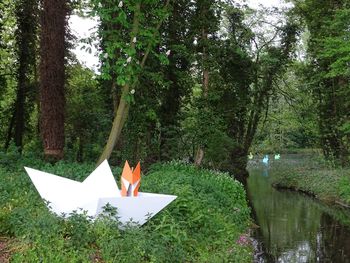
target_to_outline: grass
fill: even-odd
[[[350,206],[350,168],[332,168],[316,159],[304,158],[303,161],[296,163],[281,162],[277,165],[273,166],[274,175],[271,179],[273,185],[278,188],[288,188],[304,192],[314,196],[323,201],[330,203],[336,203],[345,206]]]
[[[57,217],[48,211],[23,169],[24,165],[60,175],[68,175],[75,180],[83,180],[94,168],[94,164],[81,164],[60,162],[55,165],[51,165],[39,160],[20,158],[14,154],[0,156],[0,236],[11,239],[11,262],[154,262],[252,262],[252,245],[246,242],[241,242],[250,225],[249,209],[246,202],[244,189],[241,184],[233,180],[226,174],[205,170],[199,170],[192,166],[174,162],[154,165],[147,175],[142,178],[141,191],[178,195],[176,200],[142,227],[130,227],[120,231],[117,226],[118,222],[112,219],[115,211],[111,210],[109,216],[104,216],[93,222],[83,215],[73,214],[68,220]],[[115,168],[112,172],[119,177],[121,169]]]

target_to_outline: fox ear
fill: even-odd
[[[140,162],[138,162],[138,163],[132,174],[136,181],[140,178],[141,173]]]
[[[126,178],[127,180],[131,180],[132,174],[131,168],[130,167],[128,161],[126,161],[122,172],[122,177]]]

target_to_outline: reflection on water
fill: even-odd
[[[248,180],[248,195],[253,206],[257,223],[260,227],[256,232],[256,238],[261,242],[265,252],[256,260],[260,262],[336,262],[334,263],[350,262],[350,227],[341,224],[333,218],[350,218],[350,212],[324,206],[315,200],[304,195],[289,191],[278,191],[271,187],[269,181],[269,176],[274,176],[269,173],[267,166],[262,166],[259,168],[253,169]]]

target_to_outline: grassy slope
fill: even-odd
[[[19,161],[14,158],[8,157],[0,166],[0,236],[11,237],[16,240],[15,252],[12,256],[12,262],[175,262],[251,262],[252,254],[250,245],[237,242],[248,229],[249,219],[249,211],[245,199],[245,193],[241,185],[224,174],[200,170],[193,167],[175,163],[154,166],[147,176],[143,176],[142,191],[156,192],[178,195],[177,199],[163,211],[141,228],[131,228],[121,232],[118,228],[115,221],[102,218],[93,224],[82,215],[74,215],[68,220],[61,219],[49,213],[30,181],[22,169],[24,165],[61,175],[71,174],[71,178],[82,180],[93,170],[94,164],[84,165],[62,163],[52,166],[36,160],[29,160]],[[120,169],[115,169],[113,174],[120,174]]]
[[[339,169],[327,168],[327,166],[319,164],[314,160],[305,160],[307,161],[296,164],[281,163],[281,164],[273,168],[275,176],[272,179],[272,183],[275,187],[295,189],[296,190],[305,192],[315,196],[317,198],[326,202],[342,204],[345,206],[350,206],[350,169]]]

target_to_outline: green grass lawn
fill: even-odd
[[[248,230],[250,222],[249,209],[246,202],[244,189],[239,183],[231,179],[228,175],[216,172],[196,169],[195,167],[174,162],[154,165],[142,179],[140,191],[178,195],[177,199],[142,227],[119,230],[116,221],[108,217],[101,218],[93,223],[82,215],[74,214],[67,220],[57,217],[49,212],[23,169],[24,165],[82,181],[94,168],[94,164],[58,163],[54,166],[38,160],[28,159],[18,159],[13,156],[2,156],[0,164],[0,237],[10,239],[8,250],[11,251],[11,262],[201,262],[252,262],[252,246],[247,242],[242,242]],[[120,177],[120,169],[116,167],[113,171],[116,177]]]

